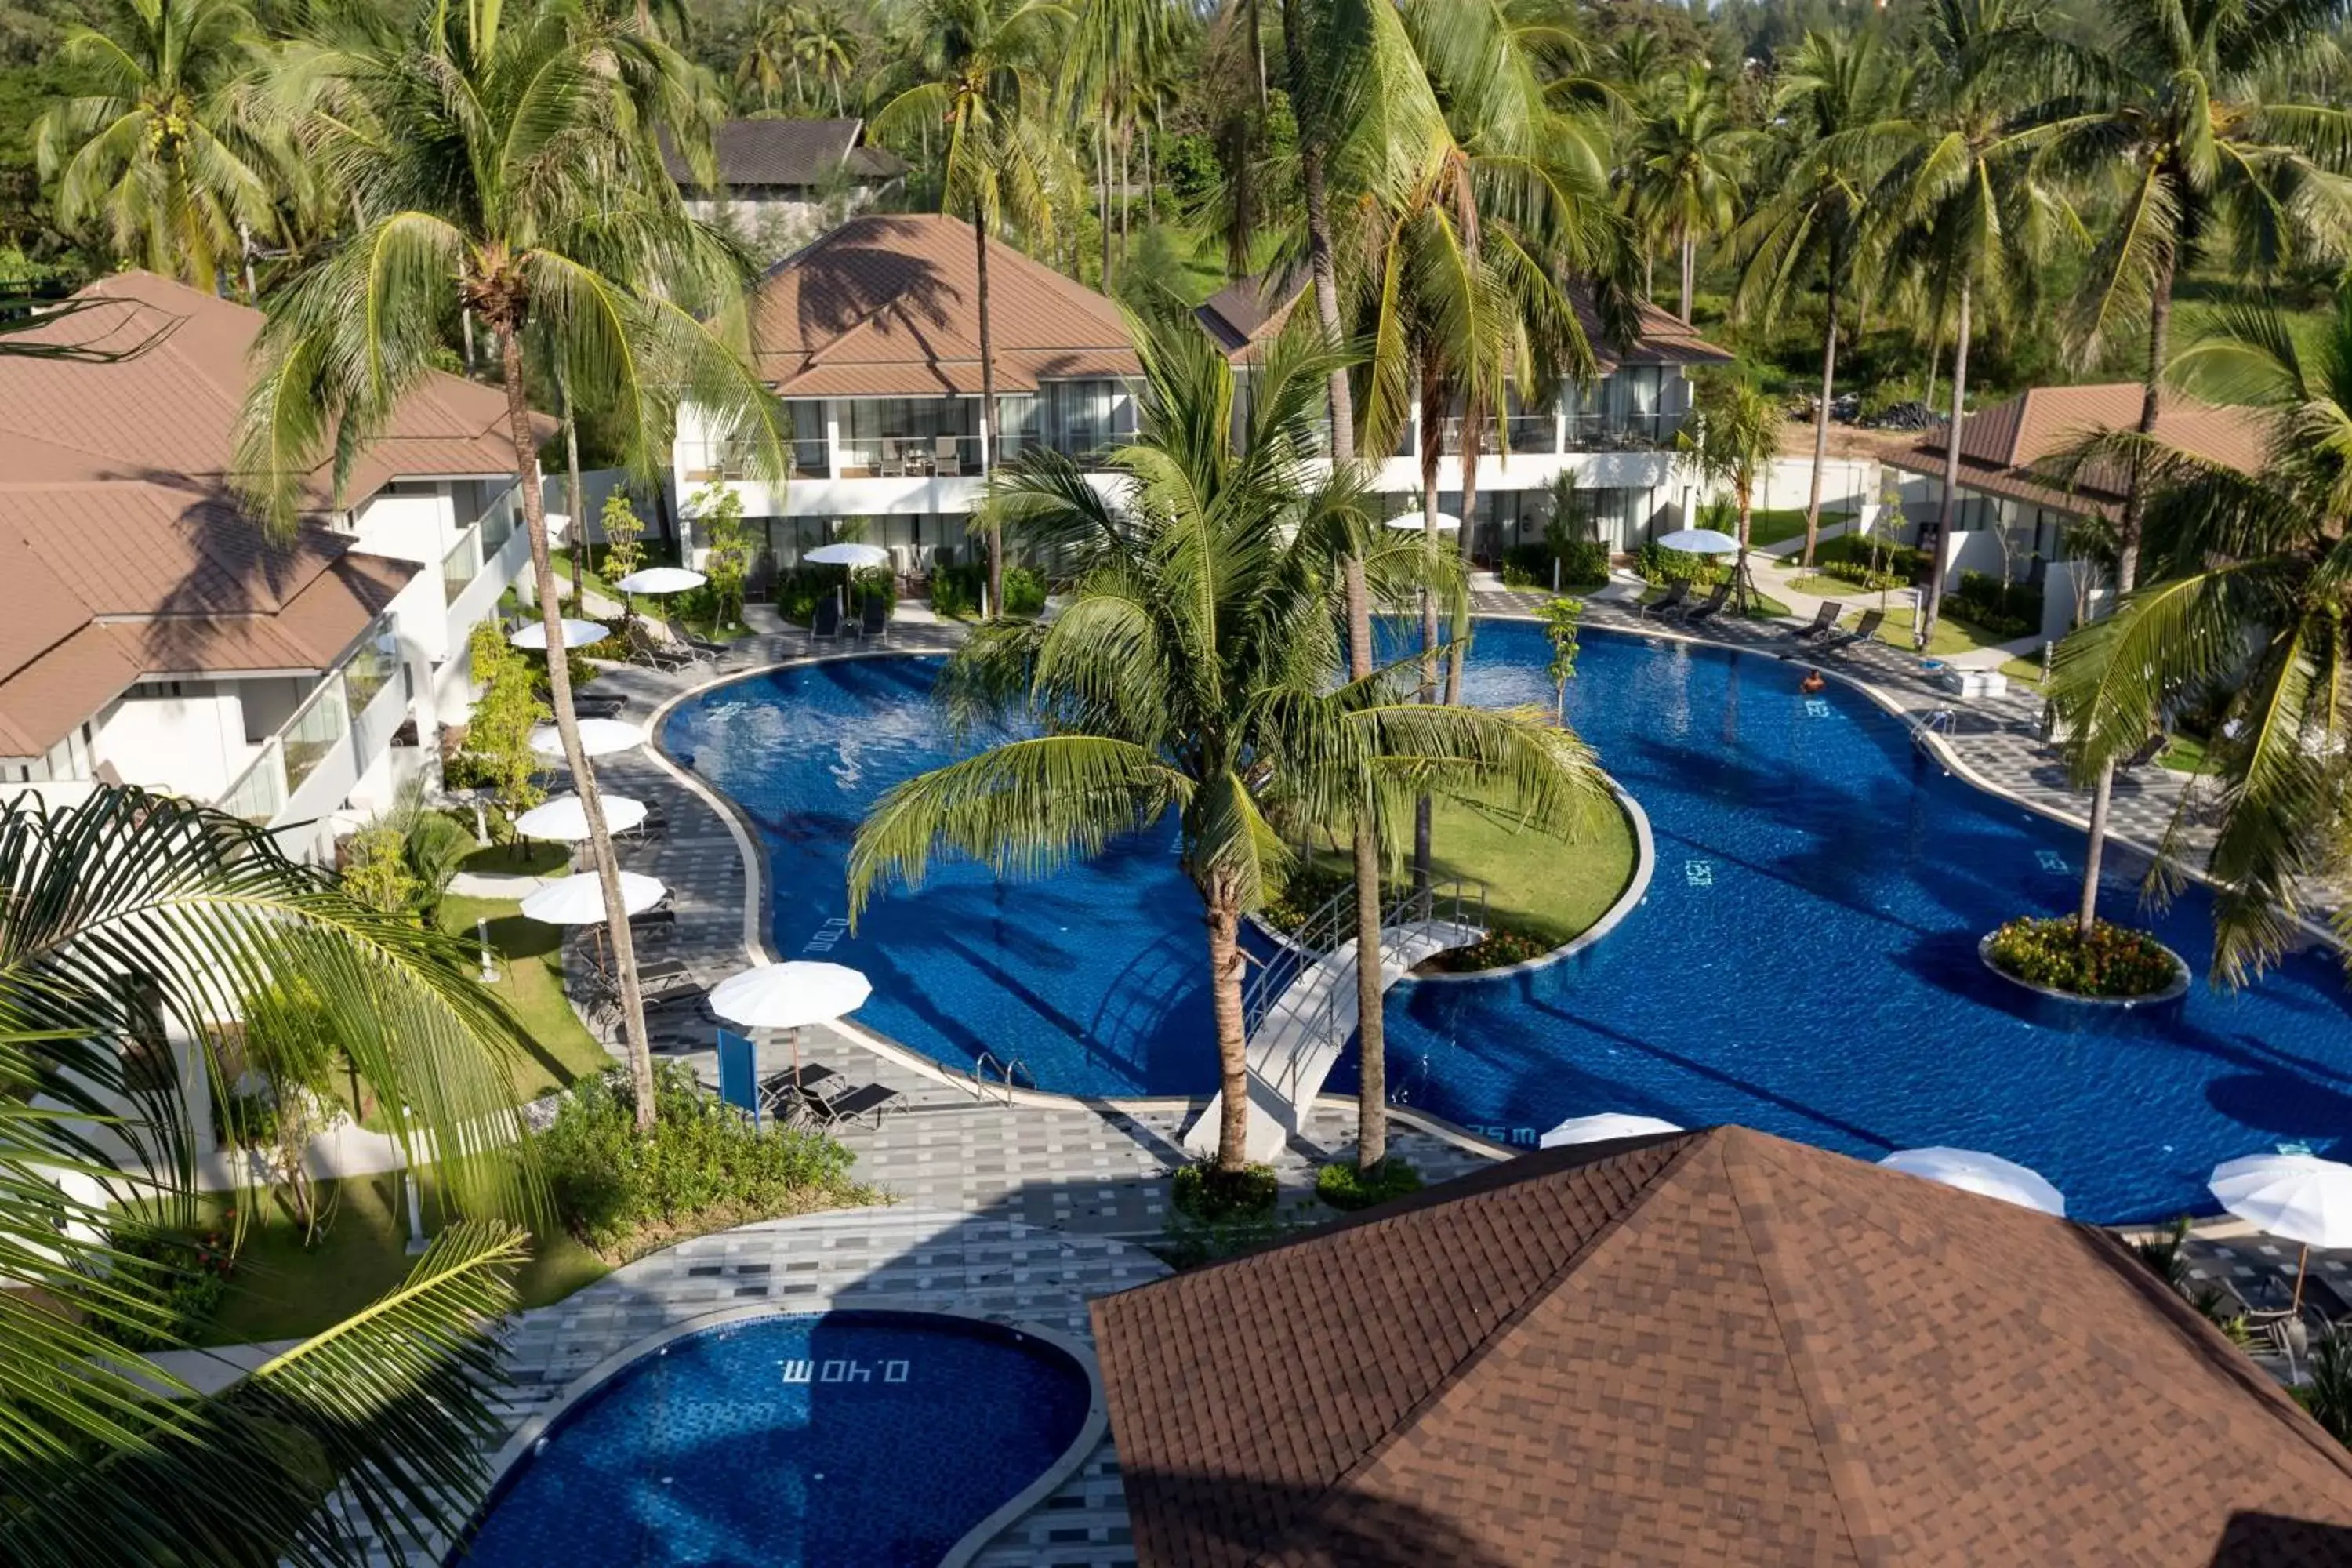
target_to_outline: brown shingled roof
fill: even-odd
[[[757,289],[751,304],[751,334],[759,370],[785,396],[936,396],[978,393],[980,383],[975,251],[971,228],[960,220],[929,214],[855,217],[777,265]],[[1032,392],[1041,379],[1141,374],[1123,316],[1110,300],[993,239],[989,243],[992,338],[999,393]]]
[[[2115,506],[2124,498],[2125,476],[2112,465],[2091,465],[2074,476],[2070,489],[2054,466],[2095,434],[2135,428],[2141,416],[2144,392],[2138,382],[2033,388],[1964,418],[1960,427],[1961,484],[2032,504],[2080,512]],[[2273,428],[2267,416],[2254,408],[2210,405],[2168,389],[2160,394],[2156,438],[2197,457],[2250,472],[2263,466]],[[1947,461],[1946,441],[1933,436],[1916,444],[1898,461],[1903,468],[1940,477]]]
[[[723,187],[821,186],[838,173],[866,180],[888,180],[907,173],[906,162],[888,150],[864,144],[865,121],[856,118],[766,118],[727,121],[717,127],[711,141],[718,184]],[[683,186],[699,187],[691,168],[665,134],[662,153],[670,176]]]
[[[135,341],[169,323],[170,333],[142,355],[114,363],[14,358],[0,383],[0,478],[11,483],[146,480],[225,484],[232,470],[236,422],[249,379],[247,355],[264,321],[261,312],[144,271],[129,271],[97,280],[74,298],[102,302],[47,331],[75,342]],[[342,489],[342,505],[363,500],[394,478],[512,473],[515,468],[503,395],[457,376],[433,373],[399,407],[386,430],[361,454]],[[322,455],[307,485],[309,504],[323,509],[332,504],[331,458]]]
[[[1176,1276],[1095,1303],[1094,1323],[1140,1568],[1303,1565],[1645,1563],[2340,1563],[2352,1560],[2352,1458],[2259,1370],[2105,1234],[1739,1128],[1531,1154],[1270,1250]]]

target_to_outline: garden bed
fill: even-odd
[[[2177,953],[2147,933],[2098,921],[2087,942],[2079,936],[2072,917],[2039,919],[2020,917],[1981,938],[1978,954],[1987,969],[2005,981],[2043,996],[2069,1002],[2126,1008],[2163,1004],[2184,996],[2191,981],[2188,964]]]

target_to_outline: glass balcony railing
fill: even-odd
[[[317,767],[350,732],[350,712],[341,680],[331,678],[322,682],[299,711],[278,732],[284,760],[286,789],[289,795],[299,789]]]
[[[980,476],[982,469],[982,440],[977,436],[882,436],[842,440],[839,447],[840,472],[844,478],[887,478]]]
[[[476,528],[468,530],[445,556],[441,570],[446,606],[455,604],[478,574],[482,565],[482,546],[481,529]]]
[[[688,484],[751,480],[760,470],[752,443],[730,440],[684,444],[680,449],[680,469],[683,479]],[[791,479],[824,479],[829,475],[827,443],[822,437],[792,440],[786,446]]]

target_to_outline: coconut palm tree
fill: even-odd
[[[2153,892],[2168,893],[2189,857],[2184,837],[2191,814],[2218,805],[2213,847],[2202,867],[2215,881],[2215,975],[2240,984],[2301,942],[2298,917],[2331,901],[2339,931],[2352,939],[2352,837],[2344,806],[2352,787],[2352,290],[2344,291],[2326,331],[2306,340],[2268,307],[2237,306],[2218,313],[2211,331],[2175,362],[2175,370],[2200,392],[2267,408],[2273,423],[2268,459],[2252,474],[2200,460],[2133,430],[2090,441],[2070,460],[2078,466],[2137,464],[2147,486],[2146,584],[2122,597],[2115,612],[2072,633],[2055,651],[2051,702],[2079,775],[2106,770],[2180,706],[2219,695],[2222,718],[2208,751],[2217,775],[2184,796],[2150,879]]]
[[[1698,244],[1732,228],[1752,135],[1737,128],[1719,79],[1703,66],[1694,66],[1653,91],[1635,128],[1628,162],[1625,198],[1632,216],[1652,247],[1663,244],[1675,249],[1679,264],[1678,318],[1686,325],[1692,321]]]
[[[822,5],[806,11],[797,42],[796,58],[821,88],[829,89],[835,116],[845,113],[845,89],[863,53],[866,41],[839,5]]]
[[[1900,101],[1904,85],[1876,27],[1848,33],[1810,32],[1780,74],[1773,99],[1787,135],[1785,165],[1759,184],[1769,195],[1733,234],[1733,246],[1742,263],[1734,311],[1769,327],[1795,294],[1819,281],[1824,292],[1821,390],[1815,416],[1814,450],[1801,564],[1810,571],[1817,546],[1831,410],[1833,404],[1841,320],[1862,260],[1862,218],[1873,176],[1867,138],[1856,134],[1889,117]]]
[[[1282,342],[1257,366],[1247,407],[1237,416],[1234,372],[1200,335],[1185,328],[1144,348],[1150,382],[1138,437],[1109,459],[1127,483],[1121,501],[1110,500],[1069,460],[1045,452],[1024,458],[999,482],[1003,506],[1025,534],[1066,552],[1079,572],[1063,613],[1044,626],[1005,624],[982,631],[951,658],[944,688],[967,714],[1020,715],[1043,730],[912,778],[877,801],[856,836],[847,868],[853,913],[890,877],[917,885],[939,852],[982,858],[1004,874],[1045,872],[1173,814],[1181,826],[1182,864],[1206,910],[1208,964],[1223,1097],[1217,1170],[1237,1173],[1246,1161],[1247,1098],[1240,921],[1279,887],[1293,860],[1288,841],[1352,817],[1369,793],[1384,804],[1427,791],[1506,804],[1535,831],[1579,833],[1607,797],[1588,753],[1545,712],[1436,708],[1409,700],[1391,670],[1346,680],[1342,621],[1334,612],[1336,563],[1352,551],[1373,550],[1375,575],[1429,559],[1416,546],[1371,542],[1355,482],[1310,471],[1331,353],[1319,343]]]
[[[1163,53],[1178,16],[1167,0],[1080,0],[1074,9],[1061,67],[1060,89],[1075,128],[1093,136],[1096,152],[1103,289],[1111,289],[1114,248],[1113,190],[1116,184],[1123,211],[1127,185],[1125,156],[1135,123],[1147,106],[1146,75],[1154,58]]]
[[[57,221],[69,232],[97,228],[107,252],[209,290],[226,265],[233,271],[249,236],[269,236],[276,229],[276,152],[257,132],[242,90],[262,61],[259,27],[242,0],[123,0],[109,27],[71,30],[58,55],[86,91],[51,104],[36,127],[36,156],[43,181],[54,181]]]
[[[2055,220],[2046,191],[2025,177],[2025,142],[2015,122],[2032,68],[2048,43],[2033,0],[1930,0],[1913,98],[1894,118],[1842,138],[1840,156],[1884,159],[1869,199],[1863,237],[1886,275],[1916,280],[1930,307],[1930,321],[1952,322],[1955,349],[1945,473],[1934,521],[1920,531],[1929,577],[1914,637],[1924,649],[1941,610],[1943,541],[1950,531],[1957,490],[1969,352],[1980,310],[2005,302],[2047,243]]]
[[[992,469],[1002,458],[1000,415],[995,390],[988,263],[988,237],[1000,225],[1024,231],[1050,250],[1053,237],[1053,197],[1062,180],[1062,161],[1051,116],[1051,82],[1069,13],[1050,0],[917,0],[909,17],[923,51],[914,66],[921,79],[895,96],[874,120],[877,135],[908,136],[944,126],[946,138],[940,210],[968,215],[973,226],[984,434],[983,472]],[[993,511],[987,518],[989,604],[992,616],[1003,613],[1003,538]]]
[[[797,106],[803,100],[802,58],[799,43],[804,13],[801,7],[789,5],[770,8],[763,7],[754,13],[734,76],[738,93],[753,92],[761,109],[773,111],[790,82],[790,101]]]
[[[498,348],[537,595],[549,639],[550,705],[588,823],[593,864],[603,887],[641,1129],[651,1126],[651,1065],[618,871],[593,772],[580,746],[541,500],[526,342],[540,342],[576,384],[596,386],[618,442],[634,452],[666,452],[678,400],[693,401],[715,428],[735,433],[758,471],[780,479],[788,422],[743,358],[740,285],[749,263],[722,233],[688,216],[660,160],[656,124],[683,134],[703,102],[697,75],[679,55],[633,28],[552,6],[503,25],[495,6],[458,14],[426,5],[394,42],[324,48],[298,59],[294,87],[333,107],[303,122],[306,145],[334,170],[363,219],[350,241],[274,296],[258,347],[262,371],[245,408],[238,461],[273,520],[290,526],[301,478],[321,452],[362,443],[432,369],[448,318],[460,307],[487,327]]]
[[[2299,256],[2342,257],[2352,233],[2352,114],[2336,102],[2296,101],[2280,89],[2304,66],[2341,83],[2332,35],[2346,15],[2342,4],[2247,8],[2204,0],[2102,0],[2098,46],[2051,44],[2052,66],[2065,90],[2037,109],[2037,164],[2045,174],[2121,193],[2119,210],[2097,244],[2075,324],[2084,358],[2095,362],[2116,332],[2144,322],[2146,340],[2138,434],[2154,436],[2168,353],[2174,286],[2181,269],[2222,246],[2234,276],[2271,276]],[[2129,473],[2116,521],[2114,586],[2124,595],[2137,584],[2143,496],[2137,471]],[[2083,879],[2078,923],[2086,933],[2094,921],[2114,771],[2108,766],[2093,781],[2092,840]]]
[[[205,807],[132,789],[100,788],[79,805],[47,812],[28,794],[0,811],[0,1465],[12,1500],[0,1513],[0,1559],[37,1568],[164,1563],[356,1564],[371,1560],[360,1529],[373,1524],[394,1552],[425,1551],[461,1524],[484,1484],[484,1441],[499,1430],[499,1358],[482,1329],[516,1304],[509,1276],[522,1255],[520,1233],[486,1216],[528,1207],[531,1184],[509,1073],[524,1047],[519,1026],[476,980],[458,943],[344,896],[324,871],[289,862],[268,833]],[[331,1331],[269,1360],[228,1393],[200,1395],[163,1367],[110,1342],[125,1330],[169,1341],[174,1321],[164,1295],[181,1274],[154,1262],[153,1244],[192,1225],[195,1148],[189,1085],[226,1081],[226,1040],[268,994],[299,986],[332,1042],[373,1092],[408,1153],[440,1165],[442,1194],[475,1218],[446,1228],[401,1285]],[[341,1488],[344,1507],[320,1508],[321,1492]]]
[[[1738,603],[1745,608],[1749,581],[1748,564],[1754,497],[1765,480],[1777,456],[1781,418],[1775,403],[1754,384],[1734,374],[1716,373],[1700,379],[1694,396],[1695,421],[1677,436],[1677,447],[1709,489],[1730,489],[1736,509],[1738,550],[1732,580]]]

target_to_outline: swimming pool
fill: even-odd
[[[1895,1148],[1941,1143],[1990,1150],[2036,1167],[2062,1187],[2076,1216],[2117,1222],[2212,1208],[2202,1184],[2218,1161],[2293,1142],[2352,1152],[2352,1002],[2329,962],[2303,956],[2234,997],[2197,984],[2180,1007],[2058,1029],[1978,966],[1977,938],[2013,912],[2072,909],[2082,859],[2081,837],[1949,777],[1912,746],[1901,723],[1843,686],[1805,700],[1790,666],[1769,658],[1597,632],[1587,635],[1569,715],[1650,817],[1659,860],[1643,904],[1578,959],[1486,982],[1402,984],[1388,998],[1389,1083],[1396,1099],[1517,1143],[1570,1115],[1623,1110],[1695,1126],[1732,1121],[1873,1159]],[[1173,826],[1123,841],[1098,860],[1040,882],[1000,884],[979,867],[941,867],[923,891],[887,893],[848,936],[842,875],[847,844],[866,807],[885,787],[953,754],[928,694],[937,661],[890,657],[796,667],[713,689],[680,705],[664,725],[665,745],[740,805],[768,856],[772,942],[782,956],[828,955],[867,971],[877,990],[857,1021],[961,1070],[983,1050],[1021,1059],[1043,1089],[1088,1095],[1204,1093],[1215,1081],[1197,901],[1176,867]],[[1532,625],[1482,621],[1465,679],[1473,702],[1549,701],[1545,643]],[[2194,889],[2150,925],[2201,970],[2210,950],[2209,900]],[[2109,890],[2109,913],[2130,910],[2130,885]],[[1346,1062],[1330,1089],[1353,1087]]]
[[[966,1534],[1045,1475],[1086,1429],[1094,1403],[1091,1375],[1067,1353],[1029,1334],[948,1314],[836,1311],[749,1319],[674,1340],[629,1364],[564,1412],[496,1489],[462,1561],[515,1568],[583,1563],[824,1565],[853,1563],[933,1568]]]

